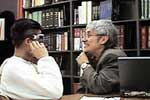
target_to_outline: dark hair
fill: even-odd
[[[24,19],[19,19],[15,21],[15,22],[11,28],[11,36],[13,44],[17,47],[19,47],[21,45],[25,38],[27,38],[30,34],[30,36],[34,34],[35,33],[29,33],[28,31],[37,29],[42,30],[42,29],[39,23],[31,19],[27,19],[23,18]]]

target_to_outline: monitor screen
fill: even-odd
[[[118,60],[119,69],[120,81],[120,91],[122,92],[139,91],[139,92],[142,91],[150,92],[150,57],[119,57]]]

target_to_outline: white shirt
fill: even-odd
[[[35,64],[34,64],[19,57],[14,56],[6,60],[4,62],[1,67],[0,74],[1,72],[1,93],[15,99],[22,99],[20,100],[27,99],[57,99],[61,97],[63,93],[63,87],[62,78],[59,67],[53,58],[54,57],[44,57],[40,59],[39,60],[36,66]]]

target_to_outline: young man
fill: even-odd
[[[38,40],[40,36],[43,36],[40,24],[30,19],[20,19],[16,21],[12,27],[11,32],[11,36],[15,49],[14,56],[5,60],[2,65],[0,70],[1,76],[1,93],[10,97],[10,98],[23,100],[24,99],[57,99],[61,97],[63,92],[62,76],[61,75],[60,70],[58,66],[53,57],[49,56],[48,57],[48,52],[46,48],[42,42],[41,44]]]
[[[83,47],[83,51],[76,59],[81,68],[81,69],[83,72],[81,76],[81,88],[77,91],[81,93],[87,92],[97,94],[104,94],[118,91],[119,89],[119,74],[118,69],[117,58],[120,56],[126,56],[126,54],[124,52],[117,48],[117,31],[115,27],[110,20],[100,20],[98,21],[93,21],[87,25],[86,29],[86,33],[82,34]]]

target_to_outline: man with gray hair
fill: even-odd
[[[88,24],[86,28],[86,32],[82,34],[83,50],[79,56],[76,59],[81,68],[82,71],[81,76],[81,86],[78,90],[77,92],[79,93],[83,93],[88,92],[86,93],[103,94],[110,93],[119,91],[119,77],[118,66],[117,61],[118,57],[122,56],[126,56],[126,54],[118,48],[117,47],[117,42],[118,44],[117,37],[117,32],[118,32],[115,26],[113,25],[111,20],[99,20],[97,21],[93,21]]]

